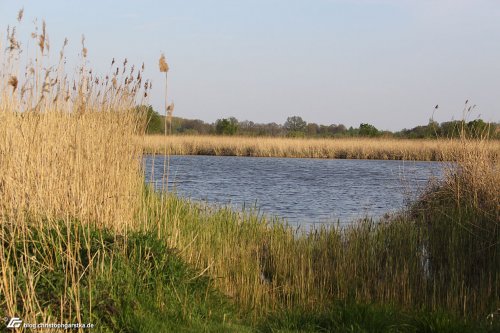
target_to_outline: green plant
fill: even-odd
[[[217,134],[222,135],[233,135],[237,132],[238,128],[238,121],[234,118],[232,117],[228,119],[225,118],[217,120],[215,126],[215,130]]]

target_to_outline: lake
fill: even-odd
[[[215,156],[170,156],[168,168],[168,190],[176,192],[179,196],[212,204],[227,205],[240,209],[244,206],[258,208],[260,212],[272,216],[277,215],[292,223],[304,224],[329,223],[335,222],[348,223],[356,219],[368,216],[375,218],[400,210],[407,203],[415,199],[427,185],[429,180],[442,177],[444,164],[437,162],[420,162],[373,160],[344,160],[281,158],[227,157]],[[167,157],[157,155],[144,157],[146,182],[154,184],[155,190],[165,190],[167,182],[164,173],[164,163]]]

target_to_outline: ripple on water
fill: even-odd
[[[239,209],[244,205],[249,206],[257,205],[261,212],[282,217],[293,223],[307,224],[316,223],[347,222],[367,216],[375,218],[381,217],[388,212],[393,212],[401,209],[410,197],[415,197],[426,185],[429,179],[442,177],[442,162],[422,162],[367,160],[338,160],[237,157],[197,156],[170,156],[168,184],[169,189],[175,189],[180,196],[220,204],[229,204]],[[165,189],[164,169],[163,165],[165,158],[146,156],[144,160],[146,181],[154,183],[156,190]]]

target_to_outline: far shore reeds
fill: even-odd
[[[330,159],[369,159],[392,160],[443,161],[450,161],[454,159],[457,150],[461,148],[460,141],[450,139],[424,140],[369,138],[313,139],[295,138],[248,137],[234,136],[175,136],[147,135],[139,139],[145,153],[184,155],[242,156],[257,157],[325,158]],[[500,156],[500,141],[491,140],[485,143],[485,152],[492,156]]]

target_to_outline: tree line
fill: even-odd
[[[443,138],[449,138],[458,137],[465,132],[468,136],[477,137],[486,137],[500,139],[500,123],[488,123],[479,118],[470,121],[456,120],[439,123],[429,119],[429,124],[414,127],[410,129],[404,129],[395,132],[378,130],[373,124],[362,123],[357,127],[347,127],[342,124],[334,124],[326,125],[314,123],[308,123],[299,116],[289,116],[283,124],[271,123],[256,123],[248,120],[240,121],[234,117],[218,119],[215,123],[207,123],[198,119],[188,119],[177,117],[171,117],[171,133],[177,135],[226,135],[284,137],[338,138],[345,137],[386,137],[418,139]],[[148,121],[146,130],[147,134],[164,134],[166,125],[164,116],[155,111],[152,106],[141,106],[137,109],[147,114]]]

